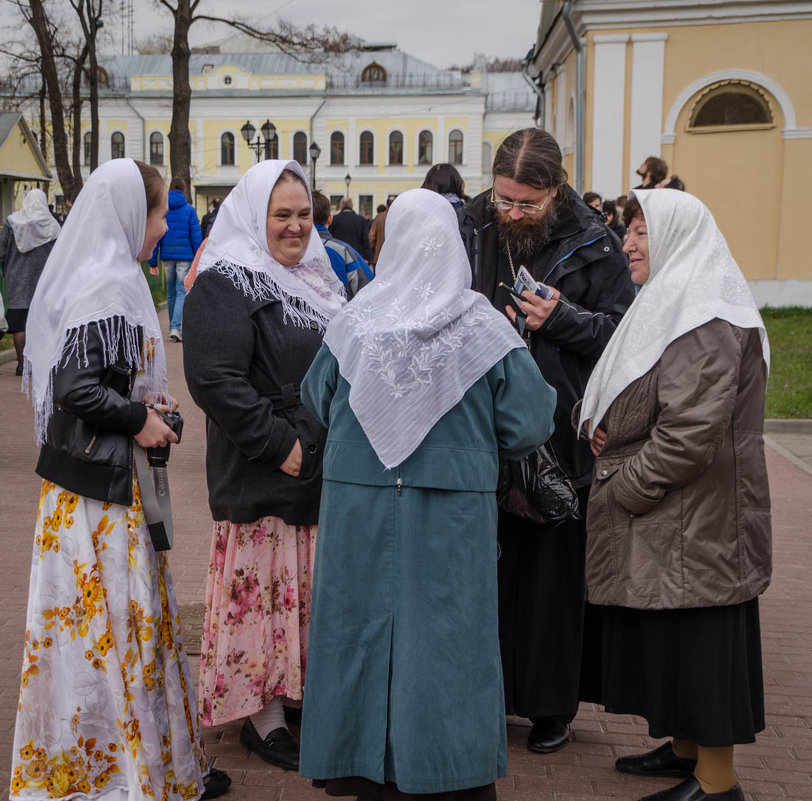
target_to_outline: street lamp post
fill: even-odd
[[[241,128],[241,133],[247,145],[255,151],[257,163],[259,163],[261,154],[264,149],[266,159],[270,158],[271,144],[276,137],[276,127],[268,118],[261,128],[262,137],[258,136],[253,140],[256,129],[249,120]]]
[[[311,186],[315,191],[316,185],[316,163],[322,150],[314,140],[310,145],[309,150],[311,161]]]
[[[346,196],[349,197],[349,193],[350,185],[352,180],[351,176],[348,172],[344,179],[346,187]]]

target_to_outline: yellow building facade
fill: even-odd
[[[334,56],[318,64],[302,62],[279,52],[209,52],[192,54],[190,65],[192,96],[190,113],[192,198],[201,216],[212,197],[225,195],[247,169],[265,156],[299,161],[318,188],[336,202],[348,192],[360,213],[371,216],[388,195],[419,186],[433,163],[451,162],[459,171],[471,196],[490,184],[490,168],[496,145],[512,131],[533,124],[534,92],[520,73],[488,74],[442,70],[398,50],[394,45],[378,45]],[[104,78],[100,102],[100,161],[123,155],[155,164],[169,179],[172,72],[170,56],[103,56]],[[248,146],[241,131],[249,122],[257,139],[266,120],[274,126],[273,142],[257,151]],[[89,165],[89,120],[83,121],[82,137],[86,142],[84,177]],[[311,146],[315,143],[320,151],[314,169]],[[28,110],[32,126],[39,112],[33,107]]]
[[[812,261],[804,242],[805,194],[812,178],[812,85],[808,42],[812,41],[812,2],[716,2],[712,0],[675,0],[653,3],[578,1],[543,3],[538,42],[530,69],[539,86],[538,123],[557,137],[564,152],[566,166],[576,188],[614,198],[641,183],[636,171],[647,156],[659,156],[667,162],[670,175],[676,175],[711,208],[759,302],[772,305],[812,305]]]

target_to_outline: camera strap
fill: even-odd
[[[142,507],[152,542],[155,551],[162,551],[171,549],[173,541],[173,524],[167,467],[150,466],[144,449],[134,444],[134,460],[140,487]]]

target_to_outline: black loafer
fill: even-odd
[[[559,750],[565,746],[569,740],[569,725],[560,721],[547,719],[536,719],[527,740],[527,746],[530,751],[543,754],[552,753]]]
[[[666,789],[640,799],[640,801],[746,801],[741,787],[738,783],[728,790],[720,793],[705,793],[696,778],[692,776],[674,787]]]
[[[269,732],[264,739],[260,737],[250,719],[246,718],[240,733],[240,743],[246,748],[258,754],[264,761],[287,770],[297,771],[299,767],[299,745],[286,728],[280,727]]]
[[[670,741],[647,753],[621,757],[616,760],[615,764],[618,771],[631,774],[685,778],[692,776],[696,765],[696,760],[680,757],[674,754],[671,741]]]
[[[232,782],[230,777],[223,771],[216,769],[211,769],[208,775],[204,779],[204,785],[205,789],[203,793],[200,797],[201,801],[216,798],[224,794],[228,789]]]

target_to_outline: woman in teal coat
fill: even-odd
[[[324,455],[324,480],[315,566],[308,672],[302,727],[300,772],[334,795],[357,795],[390,801],[413,794],[432,795],[456,791],[455,799],[495,799],[495,779],[506,774],[506,734],[497,616],[497,510],[495,496],[499,454],[519,459],[551,435],[555,396],[510,324],[480,295],[470,290],[470,271],[451,206],[440,196],[423,189],[402,194],[390,208],[376,278],[330,324],[322,347],[302,385],[302,402],[330,430]]]

